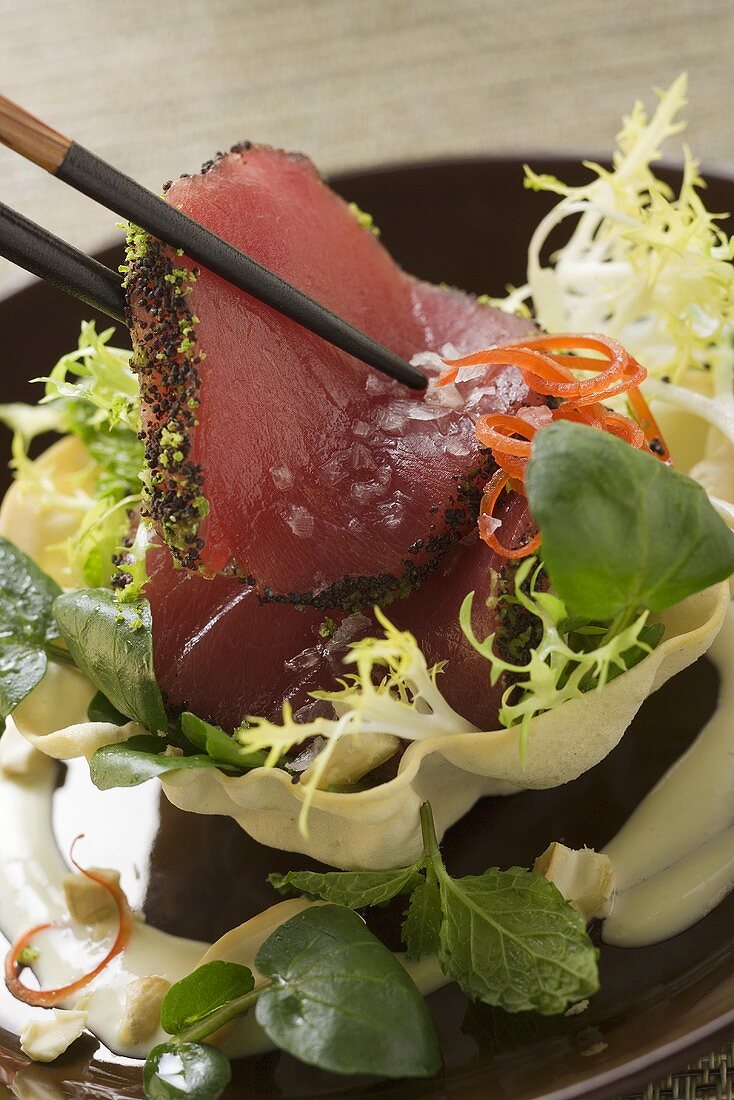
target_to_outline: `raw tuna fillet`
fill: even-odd
[[[192,281],[191,263],[151,239],[137,238],[127,285],[143,402],[143,418],[152,494],[151,514],[162,537],[181,564],[211,574],[229,571],[249,580],[262,598],[327,608],[359,606],[404,593],[422,581],[440,556],[471,527],[477,485],[486,478],[488,459],[474,440],[474,423],[480,411],[512,411],[529,396],[517,369],[497,367],[492,375],[417,397],[204,270]],[[351,208],[324,184],[306,157],[245,145],[218,159],[197,176],[179,179],[168,191],[169,201],[406,358],[451,343],[460,352],[519,339],[531,329],[529,323],[482,305],[463,293],[422,283],[401,271],[372,233],[361,225]]]
[[[220,576],[208,581],[192,571],[176,569],[167,548],[157,546],[148,555],[149,580],[146,591],[152,607],[155,670],[168,704],[173,710],[185,707],[232,730],[247,714],[279,718],[284,700],[290,700],[296,712],[309,705],[308,691],[316,688],[331,689],[345,672],[342,662],[348,642],[379,631],[369,608],[363,613],[329,612],[338,629],[326,640],[319,632],[326,613],[284,605],[260,603],[253,589],[233,577]],[[494,571],[501,572],[505,563],[495,557],[473,531],[450,550],[421,588],[386,608],[394,624],[415,634],[429,664],[447,661],[438,685],[453,708],[481,728],[494,728],[504,683],[490,687],[488,663],[470,647],[459,627],[459,609],[467,592],[475,590],[474,627],[481,638],[497,627],[497,609],[486,607]],[[517,496],[508,506],[503,524],[508,542],[520,542],[528,524],[525,502]]]

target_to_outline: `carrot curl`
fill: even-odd
[[[648,373],[618,341],[604,336],[581,334],[562,334],[536,337],[520,344],[491,348],[445,362],[448,368],[437,383],[442,386],[454,382],[463,367],[507,365],[518,367],[529,390],[552,399],[551,418],[579,423],[614,435],[638,449],[647,449],[669,464],[670,456],[659,428],[639,388]],[[519,548],[512,548],[502,544],[496,536],[498,525],[494,511],[503,492],[509,489],[524,494],[525,473],[538,427],[521,416],[497,413],[483,416],[477,421],[476,436],[479,442],[490,450],[498,468],[484,489],[478,522],[480,536],[493,551],[507,558],[518,559],[534,553],[540,544],[539,533]],[[625,393],[635,419],[609,410],[603,402]],[[591,373],[591,377],[577,378],[578,371]]]
[[[127,899],[119,884],[107,878],[103,874],[81,867],[74,857],[74,848],[82,836],[76,837],[71,847],[71,862],[81,874],[105,888],[114,900],[118,917],[118,927],[114,941],[104,957],[88,972],[69,984],[52,989],[34,990],[24,985],[19,978],[24,965],[20,961],[21,954],[41,932],[54,928],[69,927],[66,922],[48,922],[37,925],[23,933],[10,947],[5,960],[5,984],[9,991],[16,999],[35,1007],[53,1007],[86,986],[103,971],[112,960],[124,950],[129,940],[133,925],[133,919]]]

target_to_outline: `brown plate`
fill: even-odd
[[[734,898],[733,894],[698,925],[661,945],[628,951],[603,946],[601,952],[602,988],[585,1014],[571,1018],[513,1016],[469,1003],[454,985],[429,997],[445,1060],[443,1075],[429,1082],[387,1082],[372,1078],[344,1078],[311,1069],[278,1052],[236,1064],[230,1097],[443,1097],[565,1100],[616,1096],[734,1035]],[[121,867],[134,903],[143,905],[149,922],[174,933],[200,938],[212,938],[277,900],[264,880],[269,871],[308,866],[308,861],[256,845],[229,820],[185,815],[160,798],[154,786],[100,794],[90,786],[83,761],[63,772],[54,805],[54,821],[62,851],[83,830],[88,863]],[[425,278],[494,293],[523,280],[526,247],[533,228],[553,200],[523,190],[520,157],[394,167],[339,177],[336,187],[374,215],[387,245],[407,269]],[[479,872],[491,865],[530,864],[551,840],[598,847],[606,843],[668,765],[682,753],[713,708],[718,684],[712,666],[703,659],[649,700],[617,749],[600,766],[567,787],[500,800],[486,799],[449,832],[444,847],[449,869],[458,874]],[[90,313],[50,287],[35,284],[0,302],[3,400],[34,400],[38,392],[25,379],[46,373],[58,355],[75,345],[80,319]],[[115,1058],[89,1037],[51,1067],[27,1065],[12,1030],[13,1001],[0,997],[0,1079],[19,1097],[142,1097],[139,1067]],[[712,176],[707,202],[715,210],[734,208],[734,181]],[[574,163],[533,156],[533,166],[579,180],[580,170]],[[387,910],[378,913],[381,933],[394,938],[400,914]]]

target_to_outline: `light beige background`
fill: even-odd
[[[307,151],[323,170],[439,155],[514,150],[563,150],[598,153],[608,149],[621,117],[634,99],[686,69],[691,76],[690,139],[704,161],[734,166],[733,98],[734,0],[352,0],[0,0],[0,90],[152,187],[198,165],[215,151],[245,137]],[[0,148],[0,198],[83,247],[92,248],[113,233],[114,217],[5,150]],[[0,290],[18,274],[0,267]]]

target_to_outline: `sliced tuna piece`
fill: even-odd
[[[232,576],[207,580],[192,571],[175,568],[169,550],[159,546],[148,553],[149,580],[146,591],[152,607],[156,675],[171,709],[187,708],[232,730],[247,715],[263,715],[277,719],[287,698],[296,710],[310,706],[308,690],[335,688],[337,678],[345,673],[342,660],[349,642],[379,631],[371,612],[349,614],[341,610],[326,613],[284,605],[260,603],[253,589]],[[429,663],[448,662],[439,679],[440,690],[457,711],[481,728],[494,728],[504,681],[491,688],[488,663],[470,647],[459,626],[459,608],[468,591],[475,591],[473,623],[480,638],[496,629],[496,605],[487,606],[487,598],[496,591],[497,571],[504,567],[473,531],[446,555],[426,582],[406,598],[394,602],[385,610],[395,624],[414,633]],[[505,515],[503,537],[518,543],[529,524],[524,500],[514,497]],[[337,629],[324,636],[321,629],[329,617]]]
[[[478,484],[486,479],[488,459],[474,440],[476,414],[490,410],[511,411],[530,398],[518,370],[498,367],[493,374],[423,396],[413,395],[204,270],[192,281],[191,264],[157,242],[140,237],[128,279],[152,495],[151,514],[164,540],[181,563],[209,574],[234,571],[266,599],[348,609],[393,597],[420,583],[441,555],[472,526]],[[262,147],[243,147],[218,159],[199,176],[180,179],[168,189],[169,201],[403,356],[452,344],[460,352],[519,339],[531,329],[529,322],[501,313],[460,292],[424,284],[402,272],[372,233],[361,225],[348,205],[325,185],[307,158]]]

